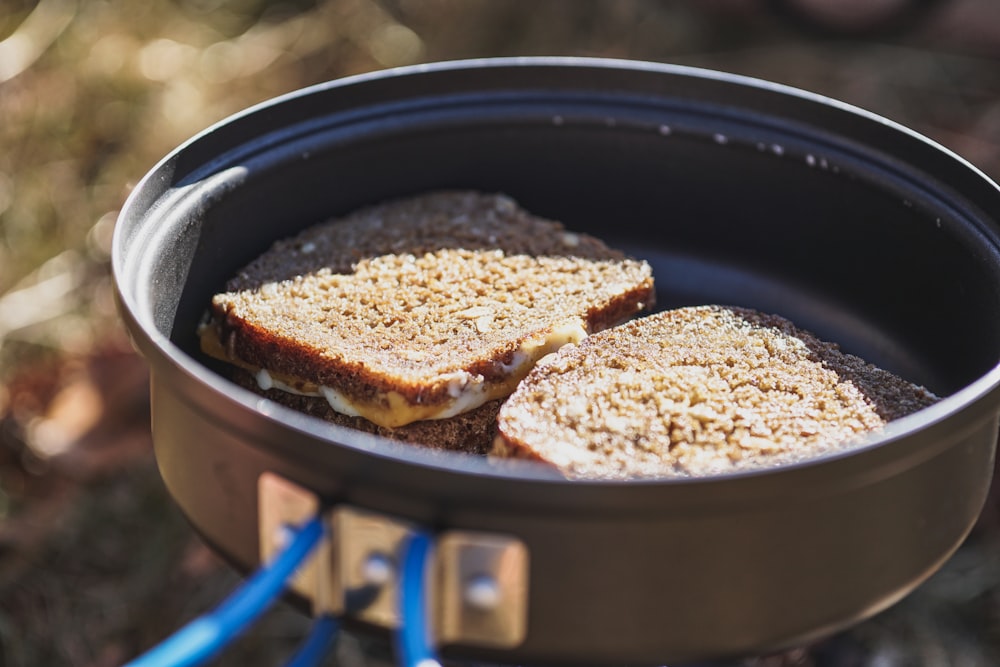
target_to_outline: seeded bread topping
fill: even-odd
[[[542,360],[501,408],[493,455],[541,460],[558,468],[569,477],[619,478],[705,475],[792,462],[843,449],[891,421],[937,402],[936,395],[823,341],[782,318],[745,309],[703,305],[657,313],[593,335]]]
[[[211,320],[201,331],[203,350],[253,372],[265,386],[325,397],[336,411],[359,415],[389,429],[418,420],[444,419],[509,394],[537,359],[558,347],[628,319],[652,304],[654,297],[650,265],[631,259],[591,236],[568,231],[561,224],[529,214],[507,197],[470,192],[438,192],[374,206],[311,228],[278,243],[246,267],[212,301]]]

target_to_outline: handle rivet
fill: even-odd
[[[464,601],[471,607],[480,610],[491,610],[496,608],[500,604],[501,593],[497,582],[493,577],[486,575],[479,575],[469,580],[464,591]]]
[[[394,564],[390,558],[384,554],[380,553],[373,553],[368,556],[363,563],[362,568],[362,573],[364,581],[368,584],[378,586],[382,586],[390,582],[393,578],[395,574],[395,568]]]

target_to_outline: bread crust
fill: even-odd
[[[570,477],[620,478],[706,475],[785,464],[848,448],[892,420],[912,413],[940,400],[932,392],[850,354],[781,317],[743,308],[716,306],[696,306],[653,314],[586,338],[577,346],[566,346],[536,366],[500,410],[498,434],[491,455],[543,461]]]

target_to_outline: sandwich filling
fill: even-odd
[[[215,326],[204,324],[199,331],[201,350],[208,355],[244,369],[253,374],[260,389],[266,391],[274,389],[297,395],[324,398],[333,410],[344,415],[364,418],[380,426],[395,428],[417,421],[449,418],[475,409],[489,401],[508,396],[541,358],[568,344],[577,344],[588,334],[580,319],[574,319],[550,328],[538,335],[521,342],[509,363],[501,364],[503,374],[500,380],[487,381],[482,375],[459,370],[443,374],[437,378],[447,383],[447,401],[431,404],[413,403],[397,391],[379,392],[367,400],[351,396],[336,388],[257,366],[241,359],[226,349]]]

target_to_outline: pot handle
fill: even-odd
[[[252,625],[285,591],[298,593],[312,601],[313,629],[286,667],[311,667],[319,664],[332,645],[338,629],[338,618],[343,614],[393,629],[399,667],[440,667],[436,646],[458,641],[501,648],[519,645],[525,638],[529,565],[527,546],[514,536],[453,530],[431,535],[412,522],[348,505],[330,505],[310,491],[272,473],[265,473],[259,480],[258,508],[261,567],[213,611],[200,617],[124,667],[194,667],[212,659]]]

